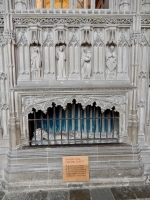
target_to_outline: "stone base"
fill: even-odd
[[[9,147],[9,135],[4,135],[2,141],[0,141],[0,147]]]
[[[144,183],[144,180],[142,178],[143,170],[143,166],[141,162],[140,163],[139,151],[137,147],[133,147],[129,145],[119,144],[105,144],[101,145],[94,146],[76,147],[70,147],[48,148],[36,148],[38,147],[22,149],[14,150],[10,151],[8,155],[8,162],[4,172],[4,178],[9,184],[8,186],[14,187],[19,185],[27,188],[32,186],[36,188],[40,188],[47,187],[52,189],[56,188],[81,187],[85,188],[88,187],[95,187],[97,184],[99,187],[108,185],[108,186],[116,184],[117,185],[128,185],[133,184]],[[90,181],[85,183],[63,183],[62,178],[62,156],[74,156],[76,155],[78,156],[89,155]]]

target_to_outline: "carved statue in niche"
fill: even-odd
[[[115,79],[116,72],[117,62],[117,55],[115,51],[115,47],[112,43],[109,48],[109,51],[106,55],[106,59],[107,71],[106,75],[107,73],[107,78],[110,79]]]
[[[31,54],[31,68],[32,80],[37,80],[41,79],[41,67],[42,69],[41,64],[41,60],[42,62],[41,57],[41,56],[39,47],[33,47]]]
[[[91,59],[92,55],[90,50],[88,50],[86,46],[85,48],[84,46],[81,60],[81,65],[82,69],[81,74],[82,72],[82,78],[85,79],[90,79],[91,75]]]
[[[58,60],[58,69],[57,67],[58,75],[58,79],[66,79],[66,59],[65,50],[65,46],[63,45],[64,46],[59,46],[59,50],[57,51],[56,56]]]

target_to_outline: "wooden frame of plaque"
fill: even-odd
[[[89,180],[89,157],[87,156],[65,156],[62,158],[63,168],[63,182],[88,182]]]

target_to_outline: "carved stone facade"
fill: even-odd
[[[51,1],[51,7],[48,9],[36,9],[36,1],[32,0],[6,0],[0,2],[0,109],[0,147],[9,147],[12,151],[18,147],[25,145],[29,145],[29,137],[28,116],[34,109],[38,112],[40,109],[44,114],[54,104],[65,110],[68,104],[71,104],[74,100],[83,107],[83,111],[89,104],[101,108],[102,113],[106,110],[115,108],[119,115],[119,142],[126,143],[134,147],[144,148],[149,148],[150,144],[150,91],[149,87],[150,67],[150,14],[149,12],[150,0],[109,0],[109,9],[95,9],[93,1],[91,3],[91,9],[76,9],[72,1],[70,1],[70,9],[54,9],[54,1]]]

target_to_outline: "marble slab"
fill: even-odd
[[[108,188],[103,188],[99,189],[92,189],[91,192],[91,196],[92,200],[115,200],[110,189]]]
[[[81,189],[83,190],[70,190],[70,200],[91,200],[90,194],[90,190],[86,189]]]
[[[111,190],[115,199],[116,200],[125,200],[132,199],[136,199],[136,196],[130,187],[120,187],[116,188],[111,188]]]

